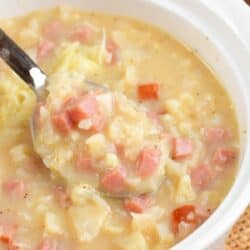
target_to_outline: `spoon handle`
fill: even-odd
[[[0,30],[0,56],[12,69],[12,70],[28,84],[33,88],[36,88],[36,80],[32,75],[32,69],[35,68],[39,69],[39,68],[36,64],[19,46],[1,29]]]

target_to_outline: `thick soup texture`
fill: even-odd
[[[185,47],[165,33],[152,26],[123,17],[81,12],[70,8],[58,8],[52,10],[32,13],[25,17],[1,20],[0,25],[42,68],[49,75],[48,98],[36,105],[35,95],[4,63],[0,61],[0,194],[0,249],[27,250],[166,250],[192,232],[209,217],[222,201],[233,183],[237,167],[239,151],[238,128],[233,104],[218,80],[192,50]],[[32,143],[29,123],[33,109],[36,125],[35,150]],[[110,89],[89,89],[85,80],[91,80]],[[41,155],[47,167],[43,163],[35,151]]]

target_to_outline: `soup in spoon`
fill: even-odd
[[[67,184],[72,185],[79,183],[84,183],[110,196],[122,197],[146,194],[156,192],[165,177],[165,169],[167,160],[170,156],[170,141],[160,121],[152,118],[152,110],[129,99],[121,93],[101,89],[90,89],[84,82],[83,74],[65,74],[60,73],[51,77],[46,102],[37,106],[35,113],[35,127],[34,140],[36,152],[41,156],[47,167],[64,179]]]

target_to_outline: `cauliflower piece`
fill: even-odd
[[[53,70],[53,72],[77,72],[81,73],[82,72],[85,74],[90,74],[94,72],[98,71],[99,67],[98,61],[99,47],[90,48],[90,47],[85,46],[81,45],[78,41],[73,43],[65,43],[60,46],[57,51],[57,55],[58,55],[55,66]]]
[[[62,234],[66,231],[64,231],[65,226],[63,221],[61,217],[59,215],[52,212],[47,212],[45,215],[44,223],[45,227],[45,232],[49,234]]]
[[[134,232],[129,235],[125,237],[124,237],[118,241],[117,240],[117,245],[119,250],[148,250],[149,248],[145,239],[143,235],[144,234],[142,234],[138,232]]]
[[[68,211],[69,214],[78,239],[83,242],[89,242],[98,235],[106,218],[110,212],[110,208],[106,201],[99,196],[95,189],[90,186],[83,184],[77,185],[73,187],[70,193],[71,198],[74,205]]]
[[[91,136],[86,140],[86,144],[89,152],[93,157],[101,157],[105,154],[106,148],[106,144],[107,144],[105,136],[102,134],[98,133]]]
[[[179,180],[177,186],[176,194],[176,198],[175,199],[177,203],[181,203],[193,201],[194,200],[196,196],[194,191],[192,187],[191,180],[189,175],[184,175],[186,176],[182,176]]]
[[[14,147],[10,150],[10,155],[14,162],[16,163],[20,163],[28,159],[30,155],[31,151],[30,153],[30,147],[26,144],[20,144]]]
[[[178,100],[174,99],[168,99],[167,101],[166,99],[164,106],[165,104],[165,109],[171,114],[175,117],[180,120],[183,120],[185,117],[182,110],[182,106],[180,102]]]
[[[49,208],[51,203],[53,199],[53,196],[51,195],[44,195],[42,196],[37,196],[36,200],[32,202],[29,203],[29,206],[34,209],[37,213],[42,214],[42,215],[48,212],[49,212]]]
[[[133,218],[132,223],[132,228],[134,231],[138,231],[142,233],[151,237],[157,237],[157,232],[156,223],[153,217],[146,214],[139,214],[131,213]]]
[[[164,209],[159,207],[153,207],[141,214],[135,213],[131,213],[132,218],[132,227],[134,231],[138,231],[144,234],[148,234],[151,238],[153,234],[156,239],[158,236],[157,221],[161,218],[164,213]]]
[[[186,169],[187,169],[186,165],[182,164],[179,163],[171,159],[167,159],[166,164],[166,175],[172,180],[177,181],[182,176],[186,173]]]
[[[192,123],[190,122],[180,122],[179,125],[179,130],[180,132],[183,136],[192,137],[194,133],[193,131],[194,131],[192,127]]]
[[[110,217],[110,219],[106,220],[105,224],[103,226],[103,230],[104,232],[109,234],[112,235],[117,235],[123,233],[125,229],[125,226],[121,223],[119,221],[115,221],[113,217]]]
[[[174,136],[178,136],[179,134],[177,127],[177,122],[175,118],[172,114],[168,114],[168,113],[164,115],[162,115],[161,119],[162,123],[167,131],[168,131]]]
[[[110,93],[102,93],[104,94],[100,94],[96,96],[97,101],[101,107],[102,107],[105,112],[105,113],[110,114],[113,112],[113,95]]]
[[[18,77],[14,76],[11,78],[8,77],[7,72],[1,72],[0,83],[0,91],[1,95],[0,104],[0,128],[18,128],[24,125],[26,126],[29,119],[32,113],[35,102],[35,95],[30,88],[21,81]]]
[[[125,73],[125,77],[128,84],[129,85],[135,87],[139,80],[138,79],[136,68],[134,65],[128,65],[126,68]]]
[[[180,100],[181,101],[183,105],[190,107],[188,108],[193,108],[195,106],[195,102],[196,103],[194,98],[192,94],[188,93],[183,93],[182,95],[181,93]]]
[[[159,240],[160,243],[169,244],[173,244],[174,240],[174,236],[172,232],[170,232],[169,227],[166,223],[160,223],[156,225],[157,229]]]
[[[99,193],[92,187],[86,184],[78,184],[80,185],[75,185],[71,190],[70,195],[72,202],[78,206],[93,205],[101,207],[105,210],[109,211],[111,209],[110,208],[106,201],[100,197]]]
[[[79,241],[84,242],[89,242],[93,240],[99,233],[106,218],[110,210],[105,207],[95,204],[93,204],[89,203],[91,204],[87,204],[83,207],[75,206],[70,207],[68,213],[71,219],[77,237]]]
[[[118,167],[119,165],[119,160],[117,156],[115,154],[111,153],[107,153],[105,157],[104,162],[105,170],[106,168],[109,169],[113,169]]]

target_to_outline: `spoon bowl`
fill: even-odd
[[[47,76],[39,67],[19,46],[0,28],[0,56],[20,78],[24,80],[24,82],[28,84],[35,93],[37,98],[37,102],[44,102],[48,95],[47,84],[48,86],[49,81]],[[157,185],[157,189],[153,191],[145,193],[146,192],[137,192],[115,193],[106,192],[102,190],[99,190],[103,195],[108,197],[115,198],[124,198],[134,196],[138,196],[142,195],[149,194],[153,195],[160,187],[163,181]],[[107,92],[111,90],[107,87],[88,80],[84,80],[84,83],[87,87],[88,91],[96,91]],[[30,120],[30,125],[32,141],[36,152],[36,141],[37,129],[35,119],[35,111]],[[50,164],[39,154],[46,167],[50,169]]]

